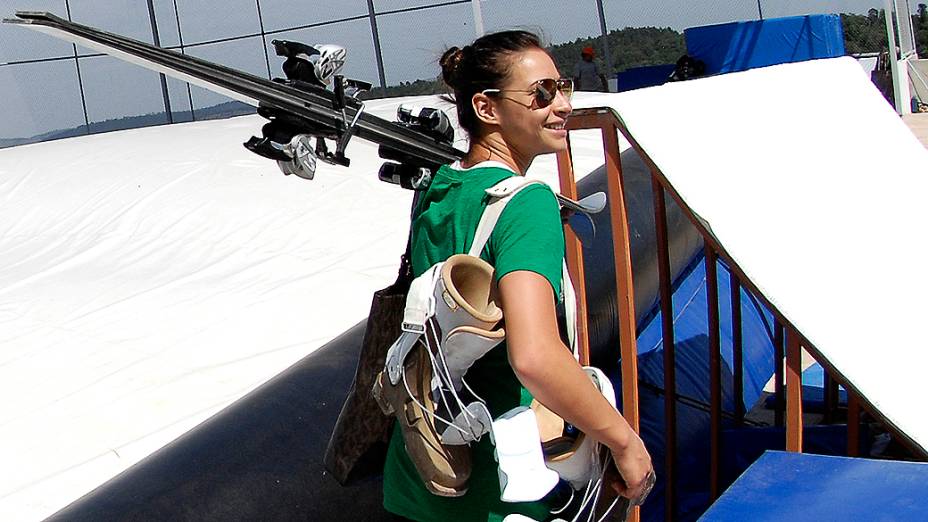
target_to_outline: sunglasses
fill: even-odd
[[[527,90],[499,89],[486,89],[480,92],[485,95],[509,92],[520,92],[534,94],[534,102],[537,108],[542,109],[548,107],[554,100],[558,92],[562,93],[568,100],[571,98],[574,88],[572,79],[568,78],[552,79],[554,78],[547,78],[536,81],[532,84],[532,88]]]

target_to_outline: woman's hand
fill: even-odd
[[[612,486],[618,494],[629,499],[634,503],[640,504],[653,485],[653,479],[649,479],[653,472],[651,459],[642,441],[638,435],[632,432],[629,438],[627,446],[619,451],[612,450],[612,455],[619,475],[618,480],[613,481]]]

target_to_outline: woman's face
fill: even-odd
[[[500,133],[511,149],[517,154],[525,158],[533,158],[538,155],[567,149],[567,132],[564,128],[565,121],[572,108],[570,102],[564,94],[558,91],[554,99],[545,107],[539,107],[534,92],[537,81],[547,79],[558,79],[560,75],[552,59],[543,49],[534,48],[522,52],[514,56],[509,76],[499,88],[505,91],[494,97],[496,106]]]

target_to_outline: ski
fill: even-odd
[[[284,173],[312,180],[318,160],[347,167],[351,161],[343,154],[348,142],[353,136],[378,144],[380,157],[387,160],[380,168],[379,179],[411,189],[422,190],[428,187],[433,173],[439,166],[461,158],[465,153],[453,147],[453,128],[445,113],[438,109],[399,107],[396,123],[364,112],[364,104],[356,96],[371,86],[366,83],[337,75],[347,55],[344,49],[335,45],[310,46],[296,42],[272,40],[277,55],[286,59],[281,66],[287,78],[270,80],[215,63],[66,20],[47,12],[18,11],[15,19],[3,19],[4,23],[20,25],[201,87],[256,107],[259,114],[270,120],[262,129],[263,136],[250,138],[243,146],[256,153],[276,161]],[[591,214],[601,211],[605,203],[603,194],[595,194],[578,202],[556,194],[566,219],[572,213]],[[335,141],[335,150],[331,151],[325,140]]]
[[[347,143],[354,136],[380,145],[380,156],[390,161],[381,170],[381,179],[400,183],[410,189],[427,186],[431,174],[438,166],[460,158],[464,152],[452,147],[453,131],[444,113],[433,109],[400,112],[397,123],[364,112],[364,104],[356,96],[371,85],[355,80],[349,80],[337,74],[345,58],[345,50],[336,46],[309,46],[295,42],[274,40],[275,52],[286,59],[283,65],[287,78],[270,80],[208,61],[66,20],[47,12],[19,11],[14,19],[4,19],[4,23],[17,24],[204,88],[257,107],[258,113],[270,120],[262,129],[263,137],[250,139],[244,146],[261,155],[276,160],[285,174],[296,174],[312,180],[316,160],[348,167],[350,160],[343,154]],[[335,150],[331,151],[325,140],[335,141]]]

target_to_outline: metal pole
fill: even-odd
[[[888,42],[888,54],[890,62],[894,91],[895,107],[898,114],[903,115],[911,113],[911,103],[909,99],[908,79],[906,67],[900,68],[900,56],[897,50],[895,31],[895,25],[893,21],[893,17],[896,13],[894,0],[884,0],[884,13]]]
[[[608,80],[613,74],[614,65],[611,59],[610,49],[606,24],[605,20],[603,4],[602,0],[597,0],[597,6],[602,38],[603,54],[603,58],[605,62],[606,71],[604,71]]]
[[[173,0],[173,4],[175,15],[175,20],[177,28],[180,50],[181,54],[185,54],[184,43],[176,0]],[[190,116],[192,121],[196,121],[195,112],[193,103],[191,86],[189,82],[185,82],[188,96],[188,101],[190,109]]]
[[[384,92],[385,96],[386,87],[386,83],[384,66],[378,28],[376,18],[376,14],[374,9],[373,0],[367,0],[373,41],[376,61],[377,61],[378,72],[381,88]]]
[[[484,35],[484,27],[481,7],[480,4],[480,0],[471,0],[471,4],[472,4],[475,33],[476,37],[478,38]]]
[[[268,77],[268,79],[272,79],[272,75],[269,61],[269,57],[266,38],[265,27],[263,21],[263,17],[260,2],[260,0],[256,0],[256,4],[259,23],[262,40],[262,44],[265,58]]]
[[[85,129],[87,134],[90,134],[89,118],[87,110],[86,102],[81,73],[80,69],[78,52],[75,44],[72,44],[76,70],[82,106],[85,122]],[[71,14],[69,1],[65,0],[66,11],[68,20],[71,21]]]
[[[759,19],[762,20],[764,19],[762,9],[761,0],[757,0],[757,4],[759,16]]]
[[[162,91],[164,108],[168,119],[168,123],[174,123],[165,74],[159,73],[160,82]],[[150,18],[150,23],[152,32],[153,42],[154,45],[159,47],[161,46],[159,33],[153,4],[153,0],[149,0],[147,1]]]

